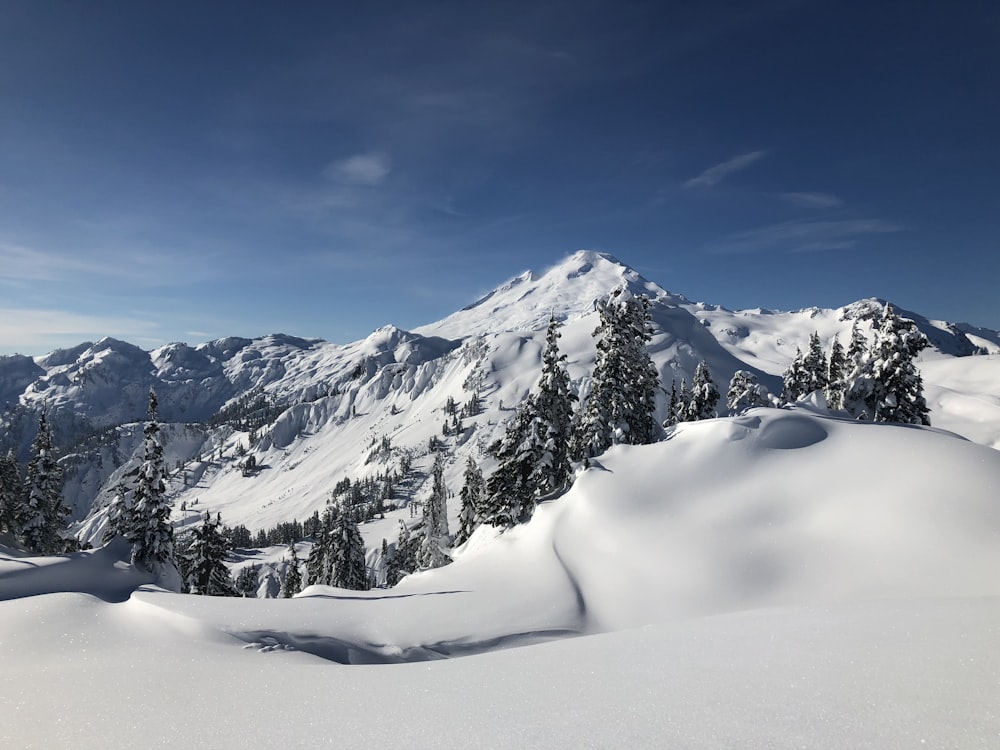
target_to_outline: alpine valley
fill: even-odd
[[[850,341],[853,326],[870,336],[887,302],[868,298],[837,309],[732,310],[667,291],[608,254],[582,250],[541,274],[526,271],[443,320],[407,332],[387,324],[360,341],[342,345],[281,334],[143,349],[110,337],[39,357],[0,357],[0,451],[26,461],[43,411],[56,441],[73,532],[91,550],[45,558],[0,545],[0,700],[11,709],[0,727],[0,744],[12,747],[121,747],[194,743],[202,747],[302,746],[329,741],[359,747],[988,747],[1000,734],[1000,332],[901,311],[930,342],[918,359],[931,426],[877,424],[828,410],[821,393],[779,407],[783,373],[815,333],[825,348]],[[388,554],[403,527],[414,528],[434,487],[434,457],[442,456],[449,528],[458,529],[463,474],[471,458],[487,478],[497,467],[493,446],[539,381],[549,320],[561,321],[559,345],[573,389],[583,400],[592,388],[600,301],[618,290],[648,297],[652,334],[647,349],[661,380],[656,399],[657,441],[647,445],[617,445],[577,466],[570,490],[540,503],[530,521],[506,530],[485,525],[450,551],[451,565],[412,573],[388,589]],[[167,592],[134,575],[117,543],[102,547],[111,501],[143,461],[143,431],[150,388],[156,392],[174,533],[180,538],[210,514],[256,538],[284,523],[305,521],[349,491],[379,493],[378,506],[359,524],[374,588],[366,592],[312,585],[293,599],[275,599],[288,570],[288,545],[241,544],[229,561],[232,572],[260,571],[257,598],[200,597]],[[723,394],[716,418],[662,428],[673,386],[692,382],[702,361]],[[738,370],[754,375],[770,405],[729,415],[724,392]],[[39,721],[39,705],[59,705],[59,721]]]

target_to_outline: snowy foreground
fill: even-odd
[[[0,725],[0,748],[197,746],[203,748],[341,746],[345,747],[992,748],[1000,746],[1000,453],[934,429],[853,423],[797,410],[759,409],[743,417],[686,424],[659,445],[613,449],[579,477],[570,494],[540,507],[531,523],[502,535],[482,528],[447,568],[410,576],[394,589],[359,593],[315,586],[295,600],[218,599],[178,595],[144,587],[111,548],[62,558],[0,558],[0,704],[8,708]]]

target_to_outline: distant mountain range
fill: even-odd
[[[741,310],[694,302],[660,287],[610,255],[582,250],[540,275],[527,271],[445,319],[410,332],[386,325],[359,342],[342,345],[278,334],[255,339],[225,338],[192,347],[178,342],[149,351],[110,337],[38,357],[0,356],[0,449],[26,454],[40,410],[45,410],[64,454],[67,498],[85,536],[99,533],[110,492],[134,461],[150,386],[156,389],[173,476],[169,489],[178,506],[221,512],[226,522],[256,529],[307,516],[324,504],[337,482],[410,467],[396,502],[422,497],[427,446],[433,435],[450,448],[449,480],[457,492],[466,455],[472,455],[487,472],[492,468],[485,448],[503,432],[505,418],[537,382],[546,325],[551,315],[564,322],[561,343],[574,384],[586,392],[594,358],[595,302],[619,286],[650,297],[655,334],[649,348],[665,389],[658,404],[662,415],[672,380],[691,379],[698,362],[705,360],[723,393],[736,370],[752,370],[773,394],[780,390],[782,372],[815,330],[827,344],[837,335],[845,343],[855,320],[865,324],[883,309],[883,299],[862,300],[838,309],[809,308],[797,311]],[[932,342],[921,363],[933,424],[1000,449],[1000,332],[930,319],[902,309]],[[448,430],[444,411],[449,400],[463,405],[475,399],[479,407],[468,411],[459,430]],[[235,467],[249,450],[261,469],[247,477]],[[374,533],[394,537],[394,529],[378,527]]]

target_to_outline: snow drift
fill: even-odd
[[[581,474],[569,494],[540,506],[531,522],[503,534],[480,528],[451,566],[410,576],[394,589],[356,592],[314,586],[293,600],[214,599],[141,588],[125,600],[112,549],[47,560],[7,556],[0,564],[0,699],[14,710],[0,728],[0,740],[17,748],[195,743],[207,748],[305,743],[332,731],[348,745],[430,748],[445,742],[478,746],[909,747],[923,742],[946,747],[988,747],[1000,731],[996,622],[1000,619],[1000,453],[935,429],[855,423],[799,410],[757,409],[742,417],[683,425],[661,444],[614,448]],[[56,704],[60,721],[40,720]],[[66,590],[87,593],[51,593],[60,577]]]

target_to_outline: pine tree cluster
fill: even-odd
[[[608,449],[611,445],[623,443],[637,445],[653,442],[656,434],[654,414],[659,375],[646,348],[653,335],[649,300],[646,296],[627,297],[620,290],[597,305],[601,321],[593,335],[598,338],[597,353],[591,387],[575,437],[573,455],[580,459],[596,456]]]
[[[913,322],[899,317],[888,303],[874,333],[872,345],[867,356],[851,374],[851,381],[845,392],[845,408],[856,417],[881,422],[930,425],[929,412],[923,393],[923,381],[915,362],[917,355],[930,344]]]
[[[227,406],[222,408],[206,423],[210,426],[215,427],[226,425],[232,426],[237,431],[250,432],[253,436],[260,430],[274,423],[288,407],[277,402],[273,395],[264,392],[262,388],[257,387],[244,394]],[[256,441],[251,438],[251,445]]]
[[[913,322],[900,317],[887,303],[873,331],[871,346],[856,321],[852,327],[851,341],[846,352],[836,336],[832,341],[829,356],[822,350],[818,333],[811,334],[808,354],[803,355],[800,350],[785,373],[782,400],[787,403],[793,403],[816,391],[824,392],[828,409],[847,412],[856,418],[874,421],[929,425],[929,410],[923,395],[923,381],[916,364],[916,357],[930,344]]]
[[[246,544],[238,542],[237,537],[241,540],[245,538],[239,526],[233,531],[232,542],[237,548],[242,546],[260,548],[279,545],[288,545],[301,539],[317,536],[322,523],[318,510],[304,522],[299,522],[296,518],[289,522],[281,522],[269,529],[258,530]],[[230,534],[229,530],[223,530],[224,535]]]
[[[680,423],[698,421],[718,416],[716,408],[721,397],[720,393],[712,377],[706,361],[702,360],[697,367],[689,390],[684,378],[678,391],[675,381],[672,386],[670,399],[668,405],[668,415],[663,427],[669,427]]]
[[[319,584],[357,590],[367,590],[371,586],[365,558],[365,546],[357,525],[350,517],[333,503],[326,508],[310,555],[306,562],[308,584]]]
[[[572,482],[574,460],[587,461],[617,443],[642,444],[654,441],[658,428],[654,417],[659,376],[646,348],[653,335],[649,299],[644,296],[633,297],[621,288],[596,304],[600,319],[595,332],[597,355],[589,393],[580,413],[573,410],[577,399],[566,370],[566,357],[559,352],[560,321],[550,318],[542,360],[542,373],[537,387],[518,407],[503,437],[489,448],[498,465],[481,492],[473,469],[467,468],[460,537],[464,542],[479,523],[508,527],[529,520],[538,502],[565,492]]]

